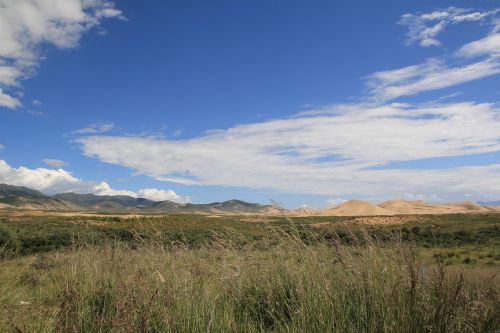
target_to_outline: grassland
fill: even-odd
[[[0,218],[0,332],[27,332],[499,332],[500,214],[425,216],[396,225],[358,225],[352,218],[310,217],[296,218],[274,217],[175,215],[126,219],[115,216],[53,217],[20,217],[4,216]]]

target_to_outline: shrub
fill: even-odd
[[[16,254],[19,249],[19,242],[15,234],[11,229],[4,225],[5,224],[0,223],[0,258],[4,257],[8,257]]]

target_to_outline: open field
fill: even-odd
[[[5,214],[0,219],[0,331],[11,332],[421,332],[498,332],[500,313],[500,214],[462,214],[370,217],[319,217],[174,215],[130,217],[108,216],[24,216]]]

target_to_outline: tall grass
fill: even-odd
[[[178,243],[165,248],[163,240],[144,242],[133,250],[121,241],[101,246],[80,246],[64,252],[54,252],[44,256],[26,257],[0,263],[0,331],[9,330],[20,332],[278,332],[498,332],[500,313],[497,278],[490,270],[472,271],[433,265],[424,265],[415,249],[396,242],[390,245],[365,239],[362,245],[343,245],[338,240],[307,247],[297,234],[283,232],[277,243],[275,237],[265,246],[236,246],[230,238],[219,237],[209,245],[192,250]]]

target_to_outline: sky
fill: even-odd
[[[27,186],[49,194],[72,192],[105,195],[123,194],[157,200],[200,203],[237,199],[266,204],[273,200],[287,207],[330,207],[352,198],[378,202],[396,198],[434,202],[500,200],[500,1],[304,1],[288,0],[216,1],[0,0],[0,183]]]

